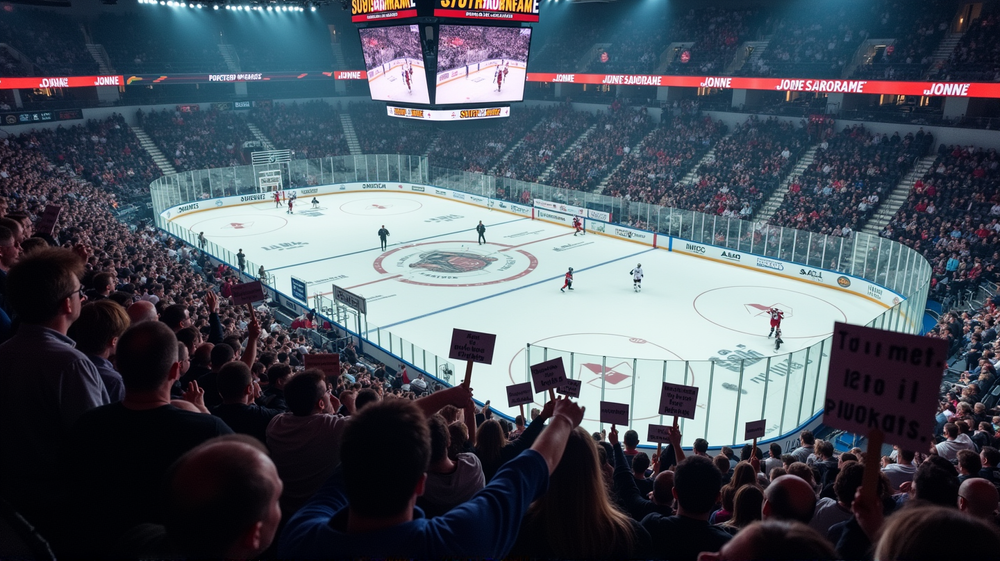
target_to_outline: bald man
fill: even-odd
[[[816,496],[810,484],[800,477],[792,475],[785,475],[777,478],[765,489],[765,499],[762,506],[762,516],[764,520],[775,519],[799,521],[808,524],[812,519],[816,504]]]
[[[964,481],[959,488],[958,506],[959,510],[973,517],[992,524],[996,520],[998,508],[1000,504],[1000,494],[994,484],[984,478],[971,478]]]
[[[132,322],[129,324],[133,326],[146,321],[156,321],[158,318],[154,304],[148,301],[141,300],[132,304],[128,307],[127,312]]]
[[[165,524],[170,541],[190,558],[251,559],[267,549],[273,540],[281,518],[279,500],[283,487],[275,466],[260,443],[251,438],[234,435],[221,437],[208,441],[185,454],[171,468],[169,480],[170,493]]]

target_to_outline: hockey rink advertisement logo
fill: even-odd
[[[176,209],[177,214],[189,211],[199,209],[199,203],[195,203],[187,205],[181,206]]]
[[[841,277],[838,277],[836,282],[840,286],[844,288],[850,287],[852,283],[851,284],[851,280],[847,277],[845,276],[840,276]]]
[[[816,270],[801,268],[799,274],[800,276],[804,276],[818,281],[822,282],[823,280],[822,272]]]
[[[411,186],[411,190],[415,192],[421,192],[421,193],[425,192],[425,188],[422,186]]]
[[[318,188],[313,188],[311,189],[305,189],[300,191],[301,194],[306,195],[313,194],[317,194],[319,190]]]
[[[510,281],[528,274],[538,266],[537,258],[524,250],[498,251],[497,245],[489,244],[482,246],[455,241],[444,241],[409,245],[388,251],[377,258],[373,266],[379,273],[397,275],[399,282],[428,286],[442,286],[463,287],[480,286]]]
[[[240,202],[260,201],[268,199],[266,194],[257,194],[255,195],[249,195],[240,197]]]
[[[703,246],[689,243],[685,243],[685,250],[702,255],[706,254],[706,248]]]
[[[759,267],[765,268],[778,271],[784,271],[784,264],[780,261],[769,259],[762,258],[758,258],[756,265]]]
[[[740,261],[742,256],[739,253],[723,251],[721,253],[721,257],[734,261]]]
[[[881,301],[883,296],[883,290],[874,286],[870,285],[867,288],[867,294],[871,297]]]
[[[362,189],[366,190],[371,189],[387,189],[387,185],[384,183],[362,183]]]

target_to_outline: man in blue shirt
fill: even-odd
[[[432,394],[415,402],[392,400],[370,405],[353,417],[343,436],[341,467],[288,523],[279,542],[279,557],[300,559],[331,558],[441,558],[452,557],[503,558],[515,542],[523,515],[530,503],[546,491],[549,476],[561,460],[569,433],[582,421],[583,409],[567,399],[557,399],[549,426],[539,435],[533,446],[503,466],[484,489],[443,516],[427,519],[415,504],[424,489],[430,456],[430,439],[425,416],[448,404],[463,408],[471,398],[471,391],[461,386]],[[388,474],[372,468],[371,460],[386,450],[393,450],[395,468]]]

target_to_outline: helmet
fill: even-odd
[[[572,272],[574,269],[571,267],[569,267],[569,272]]]
[[[638,262],[637,267],[641,267],[641,263],[639,263]]]

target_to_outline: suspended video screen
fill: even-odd
[[[372,100],[388,101],[402,103],[426,104],[430,102],[419,35],[418,25],[399,26],[359,29]]]
[[[438,54],[438,71],[436,77],[436,91],[435,104],[441,105],[522,101],[531,35],[531,28],[441,25],[439,31]]]

